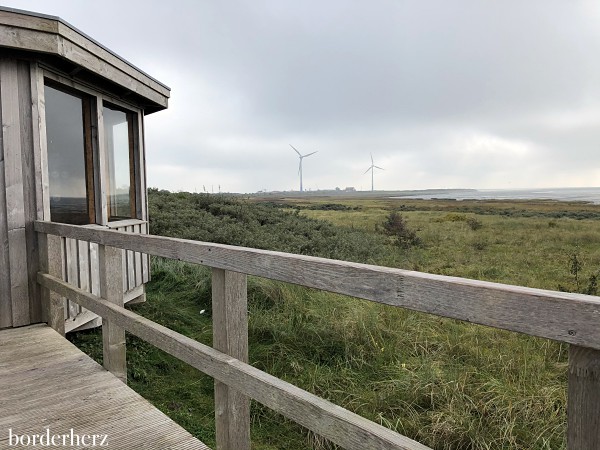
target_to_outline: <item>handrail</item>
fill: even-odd
[[[35,225],[35,231],[110,246],[291,283],[351,296],[376,302],[554,340],[600,350],[600,302],[599,297],[523,287],[356,263],[322,258],[158,236],[126,233],[117,231],[38,221]]]
[[[62,304],[58,295],[63,295],[107,319],[103,327],[104,351],[110,353],[115,365],[109,369],[116,374],[125,372],[124,331],[129,331],[215,378],[215,395],[218,449],[249,449],[249,404],[236,396],[236,391],[253,398],[338,444],[351,449],[378,448],[425,450],[424,446],[256,369],[231,356],[239,352],[242,358],[247,345],[247,333],[241,333],[235,325],[247,325],[245,279],[248,274],[352,296],[381,303],[569,343],[568,412],[567,442],[569,450],[595,450],[600,448],[599,417],[600,409],[600,301],[598,297],[514,286],[327,259],[203,242],[38,221],[33,228],[40,233],[40,244],[47,249],[46,261],[41,261],[38,282],[51,294],[47,298],[49,324],[59,331],[64,331]],[[102,299],[61,281],[60,239],[50,235],[98,243],[119,268],[119,248],[213,267],[213,321],[225,320],[233,314],[233,322],[214,329],[213,345],[224,352],[200,344],[124,309],[120,289],[111,290],[111,283],[121,283],[122,270],[114,270],[116,281],[107,279],[109,260],[101,270]],[[222,343],[231,340],[239,347],[232,351]]]
[[[38,273],[38,284],[70,299],[151,344],[250,397],[345,448],[354,449],[374,448],[378,449],[431,450],[430,448],[373,422],[293,385],[266,373],[234,358],[158,324],[133,312],[71,285],[48,274]]]

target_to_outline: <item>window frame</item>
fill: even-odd
[[[128,127],[129,172],[130,190],[130,217],[111,216],[110,211],[111,210],[109,202],[110,192],[109,186],[110,180],[109,167],[104,167],[105,180],[107,189],[106,190],[107,218],[109,222],[116,222],[123,220],[139,219],[139,213],[138,202],[139,192],[137,178],[139,171],[138,165],[139,155],[139,150],[137,145],[139,133],[137,123],[137,114],[129,109],[114,104],[113,102],[102,99],[102,109],[107,108],[116,111],[123,112],[126,116]],[[108,151],[108,146],[104,145],[104,150]],[[116,220],[110,220],[114,217]]]
[[[121,223],[147,223],[147,213],[146,174],[143,132],[144,126],[143,122],[144,110],[138,105],[130,103],[107,92],[103,91],[97,86],[92,86],[73,79],[65,74],[43,64],[39,63],[38,85],[42,88],[47,84],[54,88],[76,96],[80,98],[87,97],[90,102],[90,115],[86,135],[91,146],[90,156],[93,169],[93,186],[92,191],[88,191],[88,201],[93,201],[94,208],[90,210],[90,224],[114,227]],[[108,176],[106,168],[106,153],[107,149],[104,140],[103,108],[105,103],[130,115],[132,119],[129,124],[130,132],[130,179],[132,196],[134,200],[130,200],[132,217],[127,219],[118,217],[111,221],[109,214],[107,186]],[[44,206],[44,220],[51,220],[49,205],[48,173],[43,175],[46,179],[45,186],[43,190]],[[40,116],[40,137],[44,136],[45,141],[45,118],[44,99],[42,94],[39,105]],[[43,150],[43,159],[47,160],[47,152],[46,143],[40,140]],[[86,157],[86,166],[89,161]]]
[[[82,101],[83,150],[84,154],[85,178],[87,209],[88,222],[92,224],[96,223],[96,182],[98,175],[95,169],[96,154],[94,147],[92,130],[93,126],[92,121],[94,105],[94,98],[88,94],[77,90],[69,86],[67,86],[50,79],[44,78],[44,89],[47,86],[60,92],[77,98]]]

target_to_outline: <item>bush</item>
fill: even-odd
[[[474,217],[468,217],[466,221],[467,224],[471,230],[475,231],[481,228],[482,228],[483,225],[481,221]]]
[[[164,190],[148,189],[150,228],[152,234],[233,245],[360,262],[377,264],[382,262],[386,244],[384,237],[361,230],[353,230],[335,226],[327,222],[306,217],[298,213],[297,209],[282,209],[279,204],[261,204],[249,202],[240,197],[217,194],[172,193]]]
[[[383,228],[386,234],[394,237],[397,245],[403,248],[408,248],[419,245],[423,242],[421,240],[417,235],[415,231],[409,227],[404,217],[399,213],[393,210],[388,216],[386,220],[383,224]]]

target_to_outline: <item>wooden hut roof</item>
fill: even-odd
[[[144,107],[146,114],[167,108],[170,91],[168,87],[144,72],[65,21],[58,17],[4,7],[0,7],[0,46],[3,52],[16,52],[21,56],[26,53],[33,59],[45,61],[53,67],[94,85],[117,93],[121,96],[131,98]]]

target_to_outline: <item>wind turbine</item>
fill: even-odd
[[[302,162],[303,158],[310,156],[316,153],[317,153],[317,151],[313,152],[303,155],[294,147],[290,144],[290,147],[298,154],[299,158],[299,168],[300,186],[300,192],[303,192],[302,173]]]
[[[376,168],[381,170],[385,170],[384,169],[378,166],[374,165],[374,163],[372,153],[371,154],[370,153],[372,165],[365,171],[365,175],[369,170],[371,171],[372,179],[372,188],[371,190],[373,193],[374,189],[374,169]]]

